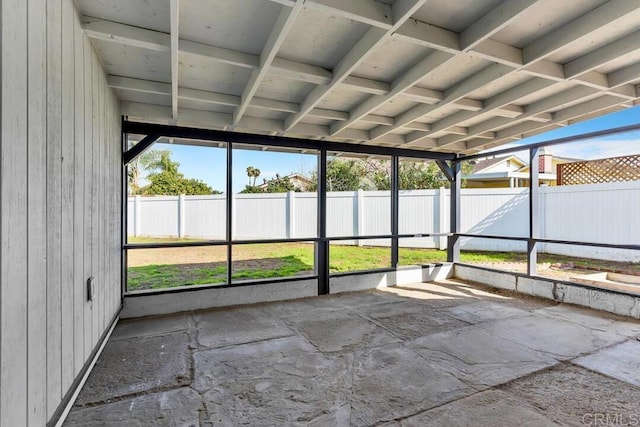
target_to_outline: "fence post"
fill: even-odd
[[[288,209],[287,226],[287,238],[295,238],[295,191],[289,191],[287,195],[287,205]]]
[[[440,187],[438,190],[439,205],[438,203],[439,209],[437,214],[438,216],[438,233],[446,233],[445,226],[445,220],[446,214],[445,207],[446,209],[445,187]],[[447,249],[447,237],[443,236],[438,236],[438,247],[441,251]]]
[[[356,215],[357,229],[357,235],[360,236],[364,235],[364,216],[363,207],[364,191],[361,189],[357,189],[357,211]],[[358,246],[363,246],[364,242],[362,240],[358,240],[357,243]]]
[[[236,205],[237,207],[236,197],[237,197],[236,193],[231,192],[230,194],[231,200],[231,227],[230,240],[234,240],[236,236],[237,223],[236,218]]]
[[[184,238],[185,234],[185,195],[181,194],[178,198],[178,238]]]
[[[134,236],[136,237],[140,236],[140,219],[141,215],[140,210],[140,197],[141,196],[137,195],[134,198]]]

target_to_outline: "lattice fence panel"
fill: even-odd
[[[571,185],[613,182],[633,181],[640,180],[640,155],[631,155],[597,160],[577,162],[561,164],[557,165],[557,181],[558,185]]]

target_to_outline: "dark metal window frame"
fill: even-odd
[[[530,164],[529,171],[529,231],[527,237],[518,237],[494,235],[486,235],[475,233],[461,233],[459,227],[459,208],[454,214],[452,209],[452,225],[454,220],[453,216],[457,214],[456,225],[451,230],[454,235],[451,240],[456,243],[460,237],[464,237],[518,241],[527,242],[527,277],[537,277],[537,243],[545,243],[618,249],[640,250],[640,245],[626,244],[615,244],[540,238],[539,233],[539,152],[542,148],[618,134],[640,131],[640,124],[636,124],[592,132],[525,145],[496,150],[489,153],[470,155],[459,157],[454,161],[454,165],[464,161],[493,156],[511,154],[517,152],[528,151]],[[459,249],[453,251],[451,241],[448,250],[454,254],[450,260],[460,264]],[[460,188],[452,186],[452,199],[460,199]]]
[[[509,154],[528,150],[530,163],[529,182],[529,232],[527,237],[514,237],[461,232],[461,162],[486,157],[487,153],[462,156],[454,154],[401,148],[354,144],[212,130],[146,123],[122,120],[123,145],[122,252],[122,270],[123,296],[126,291],[126,251],[147,248],[206,246],[227,246],[227,283],[208,286],[199,284],[198,289],[235,287],[279,281],[318,279],[318,295],[329,294],[329,277],[362,274],[395,270],[398,266],[398,243],[400,238],[434,237],[448,237],[447,262],[460,264],[460,237],[522,241],[527,243],[527,277],[536,277],[537,243],[545,243],[639,250],[640,245],[624,244],[615,244],[547,239],[540,238],[538,234],[538,157],[540,148],[640,130],[640,124],[621,127],[492,151],[491,155]],[[142,153],[161,137],[212,141],[225,143],[227,151],[227,199],[226,240],[183,243],[127,244],[127,163]],[[318,223],[317,236],[312,238],[237,240],[231,239],[232,203],[232,153],[234,144],[266,146],[315,150],[318,154],[318,200],[317,207]],[[355,154],[389,156],[391,160],[391,233],[382,235],[356,236],[326,236],[326,174],[327,154],[331,152],[342,152]],[[399,191],[398,172],[400,158],[435,161],[450,182],[450,233],[398,234]],[[315,273],[311,275],[252,281],[232,282],[232,246],[237,245],[259,243],[282,243],[313,242],[315,246]],[[391,239],[391,265],[385,268],[330,274],[329,269],[329,242],[334,241],[368,239]],[[142,140],[128,150],[127,134],[145,135]],[[178,287],[169,289],[143,293],[149,294],[181,292],[184,288]]]
[[[398,233],[399,187],[398,173],[399,167],[399,159],[434,160],[449,179],[455,166],[451,161],[456,158],[454,154],[390,147],[385,147],[260,135],[134,122],[124,120],[122,124],[123,142],[123,198],[122,217],[123,231],[122,236],[123,268],[122,274],[123,294],[126,293],[127,272],[126,265],[126,252],[130,250],[143,249],[213,246],[227,246],[227,283],[212,285],[198,285],[196,289],[219,288],[253,285],[276,281],[318,279],[318,295],[329,294],[329,277],[362,274],[395,270],[398,265],[399,251],[398,247],[399,239],[403,238],[451,236],[451,233],[420,233],[402,234]],[[225,144],[227,156],[226,179],[226,240],[215,240],[179,243],[175,242],[144,244],[135,244],[127,243],[127,164],[150,148],[159,138],[176,138],[211,141]],[[313,150],[317,152],[318,162],[318,191],[317,202],[318,228],[316,237],[300,238],[254,239],[233,239],[231,234],[233,217],[232,188],[233,149],[235,144],[244,146],[252,145]],[[326,223],[327,210],[326,197],[327,189],[326,184],[327,154],[336,152],[389,157],[391,164],[391,221],[389,234],[354,236],[327,236]],[[235,245],[282,243],[293,243],[297,242],[314,242],[315,262],[315,274],[309,275],[262,280],[250,280],[238,282],[232,280],[232,250]],[[370,240],[373,239],[391,239],[391,261],[389,267],[340,273],[330,273],[329,269],[330,245],[331,241],[359,240]],[[145,135],[142,139],[130,149],[127,144],[127,134]],[[141,295],[163,293],[180,292],[184,287],[141,292]]]

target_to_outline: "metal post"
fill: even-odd
[[[327,206],[326,202],[327,192],[326,183],[327,161],[327,153],[326,148],[319,149],[318,164],[318,170],[317,219],[317,232],[319,240],[316,244],[316,264],[318,279],[318,295],[325,295],[330,293],[329,274],[329,243],[327,239],[326,232]]]
[[[529,192],[529,239],[527,245],[527,271],[528,275],[536,275],[537,261],[537,243],[535,239],[539,238],[539,147],[530,148]]]
[[[227,254],[227,284],[231,284],[232,278],[232,245],[231,245],[233,225],[233,183],[232,179],[233,165],[232,144],[227,142],[226,173],[226,232]]]
[[[394,236],[391,240],[391,268],[397,268],[399,263],[399,240],[397,236],[399,233],[399,157],[395,155],[391,157],[391,202],[391,232]]]
[[[451,160],[452,178],[450,184],[450,231],[453,235],[449,237],[447,257],[448,262],[456,263],[460,261],[460,245],[459,236],[461,220],[460,208],[461,204],[461,166],[459,160]]]
[[[128,134],[122,131],[124,120],[124,116],[121,122],[121,136],[122,140],[121,155],[121,163],[122,167],[121,180],[121,245],[120,257],[121,265],[121,296],[120,294],[121,305],[124,305],[124,296],[126,292],[127,278],[127,252],[124,248],[124,245],[128,242],[127,238],[128,228],[128,179],[127,166],[124,160],[124,154],[127,150],[128,138]]]

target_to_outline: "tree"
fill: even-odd
[[[167,150],[152,150],[142,155],[137,165],[139,175],[141,167],[150,172],[146,178],[150,182],[147,186],[140,188],[140,186],[134,194],[151,195],[198,195],[221,194],[202,181],[192,178],[185,178],[183,174],[179,172],[179,163],[171,159],[171,151]]]
[[[368,182],[362,181],[365,177],[365,169],[363,163],[357,160],[345,160],[337,158],[333,158],[327,162],[327,191],[355,191],[361,188],[362,183],[364,187]],[[315,184],[309,187],[309,191],[317,191],[317,169],[311,173],[311,179]]]
[[[158,163],[162,156],[162,150],[148,150],[131,161],[128,166],[127,170],[129,189],[129,194],[139,194],[141,189],[140,185],[140,181],[143,171],[148,171],[153,169],[152,165]],[[167,151],[165,152],[169,153],[171,152]]]
[[[278,174],[276,174],[276,178],[266,181],[267,186],[264,192],[271,193],[280,193],[292,191],[299,191],[294,185],[291,181],[289,177],[282,177]]]
[[[432,162],[428,163],[402,162],[399,169],[399,186],[400,190],[431,189],[435,189],[444,186],[448,181],[436,163]]]
[[[146,195],[200,195],[221,194],[221,192],[214,190],[208,185],[202,181],[192,178],[184,178],[183,174],[164,171],[148,176],[149,184],[141,189],[141,194]]]
[[[252,166],[248,166],[246,169],[247,176],[249,177],[249,185],[255,187],[255,184],[257,179],[260,175],[261,173],[260,169],[256,168]],[[251,182],[251,178],[253,178],[253,182]]]
[[[178,170],[180,163],[171,160],[171,150],[161,150],[159,151],[152,152],[151,156],[148,158],[147,163],[145,169],[150,171],[159,172],[166,172],[172,174],[178,174]]]

